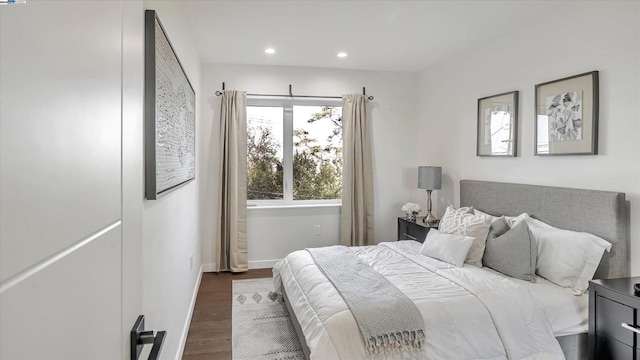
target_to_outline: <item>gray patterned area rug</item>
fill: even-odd
[[[273,278],[263,279],[234,280],[232,286],[233,292],[232,315],[232,360],[304,360],[304,355],[282,298],[273,293]]]

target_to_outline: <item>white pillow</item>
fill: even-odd
[[[568,287],[580,294],[587,290],[589,281],[593,278],[605,250],[610,251],[612,244],[592,234],[552,228],[531,230],[538,239],[538,252],[537,271],[539,275],[561,286]]]
[[[526,220],[530,228],[532,227],[536,227],[541,229],[550,228],[555,228],[537,219],[530,217],[526,212],[515,217],[505,217],[509,225],[512,227],[518,224],[521,220]]]
[[[449,205],[439,224],[439,231],[446,234],[453,234],[469,236],[474,238],[472,247],[467,256],[465,262],[478,267],[482,267],[482,259],[485,248],[485,244],[492,220],[489,216],[472,214],[465,211],[457,210]]]
[[[449,263],[458,267],[462,267],[472,245],[474,241],[473,237],[461,235],[442,234],[441,232],[435,229],[431,229],[428,233],[426,238],[420,250],[421,254]]]
[[[570,288],[575,291],[578,296],[588,289],[588,281],[592,279],[605,251],[610,251],[612,245],[604,239],[589,233],[559,229],[531,217],[526,214],[522,214],[515,219],[517,223],[522,220],[526,221],[533,235],[538,243],[538,256],[536,270],[539,275],[561,286]]]

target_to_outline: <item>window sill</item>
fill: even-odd
[[[246,209],[251,210],[276,209],[290,209],[313,208],[322,208],[337,207],[341,207],[341,203],[331,203],[329,204],[294,204],[272,205],[248,205]]]

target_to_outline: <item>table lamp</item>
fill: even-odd
[[[427,214],[423,220],[423,222],[427,224],[432,225],[438,222],[438,219],[433,216],[432,212],[432,205],[431,194],[433,190],[437,190],[441,189],[442,169],[441,167],[433,166],[419,166],[418,183],[418,189],[426,189],[428,197],[427,206]]]

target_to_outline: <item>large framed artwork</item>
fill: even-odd
[[[597,155],[598,135],[599,90],[598,70],[586,73],[535,85],[535,113],[536,117],[535,138],[535,155]]]
[[[477,128],[477,156],[514,157],[517,155],[517,134],[518,112],[518,91],[513,91],[478,99]]]
[[[145,97],[144,101],[145,143],[145,194],[147,199],[154,200],[177,189],[195,179],[195,93],[154,9],[145,11]]]

